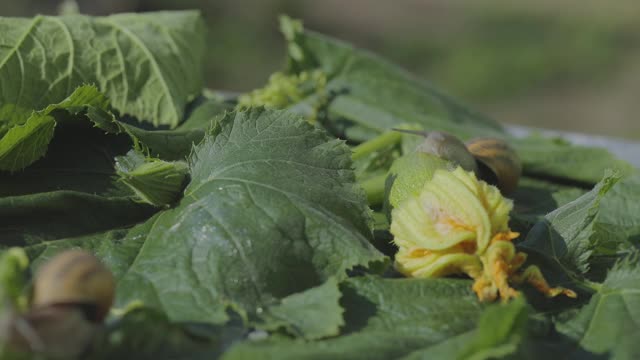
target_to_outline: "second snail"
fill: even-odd
[[[432,154],[458,165],[468,171],[473,171],[482,180],[498,187],[502,193],[507,195],[513,192],[517,187],[522,171],[522,165],[518,155],[508,142],[502,139],[485,137],[472,139],[465,143],[453,135],[444,132],[434,131],[428,132],[411,130],[397,129],[396,131],[422,136],[424,140],[416,147],[416,152]]]
[[[5,351],[14,356],[21,354],[28,354],[54,359],[72,359],[83,358],[90,349],[93,340],[102,328],[102,323],[107,315],[114,300],[115,282],[113,275],[96,257],[86,251],[76,250],[68,250],[60,253],[42,265],[34,277],[32,294],[25,312],[14,306],[8,307],[0,323],[0,342],[5,345]],[[16,273],[27,268],[28,261],[21,249],[17,251],[5,253],[5,257],[9,256],[19,260],[14,262],[25,264],[23,269],[16,269]],[[3,259],[3,263],[9,263],[11,259]]]

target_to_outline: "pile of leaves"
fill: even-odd
[[[287,65],[262,88],[241,96],[203,89],[201,68],[204,60],[204,26],[197,12],[166,12],[102,17],[73,16],[0,19],[0,243],[4,250],[20,246],[28,255],[32,272],[50,257],[68,248],[83,248],[97,255],[112,271],[117,280],[116,303],[104,332],[89,357],[261,359],[376,359],[601,358],[630,359],[640,357],[640,273],[640,172],[602,149],[574,146],[562,140],[539,137],[513,139],[498,123],[468,109],[427,84],[373,54],[303,28],[300,22],[282,17],[281,28],[288,45]],[[524,162],[524,176],[515,194],[511,227],[522,234],[516,246],[529,254],[529,262],[538,265],[551,284],[575,289],[579,297],[547,299],[523,285],[524,297],[505,304],[479,303],[467,278],[411,279],[400,277],[390,266],[396,249],[392,246],[383,201],[375,186],[398,156],[416,145],[416,137],[403,136],[401,143],[355,158],[351,147],[407,123],[414,128],[446,131],[465,140],[482,135],[503,138],[511,142]]]

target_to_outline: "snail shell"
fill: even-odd
[[[95,256],[88,252],[79,250],[70,250],[61,253],[51,259],[41,267],[35,277],[32,304],[33,309],[54,305],[74,305],[85,308],[90,320],[100,322],[105,318],[114,300],[115,282],[113,275]]]
[[[425,138],[421,144],[416,147],[416,151],[426,153],[433,154],[445,160],[450,161],[460,166],[467,171],[477,171],[477,164],[474,157],[463,142],[456,137],[445,132],[433,131],[416,131],[412,130],[396,129],[398,131],[412,134],[421,135]]]
[[[466,143],[467,149],[479,161],[479,177],[486,181],[495,185],[505,194],[510,193],[515,190],[522,172],[522,164],[515,150],[507,143],[503,140],[494,138],[479,138],[473,139]]]
[[[49,306],[34,309],[23,315],[15,314],[8,318],[2,329],[2,339],[9,349],[14,352],[34,355],[38,354],[49,359],[78,359],[89,350],[93,339],[100,330],[100,324],[88,321],[81,310],[74,307],[63,307]]]

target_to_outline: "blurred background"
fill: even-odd
[[[283,67],[285,50],[283,40],[278,32],[277,16],[283,13],[302,19],[307,27],[342,39],[375,52],[401,65],[472,107],[506,123],[640,139],[640,3],[636,0],[547,0],[525,1],[489,0],[403,0],[399,1],[351,0],[181,0],[77,0],[80,12],[95,15],[168,9],[201,9],[209,28],[206,80],[209,88],[243,91],[262,86],[269,74]],[[0,0],[0,16],[32,16],[36,14],[57,14],[62,0]]]

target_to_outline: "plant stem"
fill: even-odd
[[[353,148],[352,159],[354,161],[365,157],[370,154],[383,148],[397,144],[401,140],[402,134],[396,131],[388,131]]]
[[[576,276],[570,275],[569,276],[575,285],[576,285],[584,291],[594,293],[599,291],[603,288],[601,283],[591,281],[587,279],[581,279]]]
[[[367,199],[369,206],[373,206],[381,204],[384,200],[385,190],[385,185],[387,174],[383,174],[377,175],[360,182],[361,187],[364,189]]]
[[[600,291],[602,288],[602,284],[585,279],[581,281],[582,285],[596,292]]]

